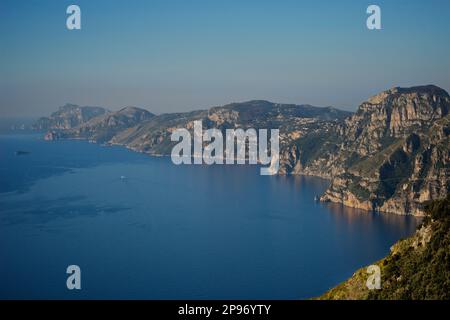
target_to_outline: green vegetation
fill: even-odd
[[[360,269],[348,280],[324,294],[318,299],[332,299],[343,300],[347,299],[396,300],[450,300],[450,193],[446,199],[434,201],[426,205],[427,215],[414,236],[398,242],[393,246],[390,255],[375,263],[381,270],[381,290],[368,290],[365,284],[369,275],[364,268]]]
[[[370,197],[370,191],[359,184],[360,178],[359,178],[348,185],[348,190],[353,194],[359,199],[364,200],[368,200]]]
[[[309,134],[304,137],[300,138],[296,143],[299,149],[302,150],[302,157],[301,159],[302,165],[307,165],[312,161],[316,159],[321,155],[337,152],[337,145],[340,141],[336,134],[325,132],[320,131]]]
[[[379,168],[397,149],[401,148],[402,144],[404,143],[404,139],[396,139],[391,141],[392,143],[387,146],[384,149],[372,156],[363,158],[359,161],[355,161],[353,165],[350,169],[351,171],[358,172],[362,175],[368,177],[372,177]]]
[[[402,149],[398,149],[389,156],[389,161],[384,163],[379,169],[380,177],[380,184],[378,190],[378,194],[383,195],[388,198],[394,195],[395,192],[401,181],[407,181],[408,177],[412,174],[413,167],[412,161]]]

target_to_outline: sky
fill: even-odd
[[[332,106],[354,111],[359,104],[374,94],[392,87],[435,84],[450,92],[450,0],[343,1],[227,0],[31,0],[0,0],[0,117],[41,116],[48,114],[66,103],[106,107],[114,110],[130,105],[145,108],[155,113],[185,111],[255,99],[263,99],[281,103],[310,104],[320,106]],[[74,3],[81,8],[81,30],[68,30],[66,26],[66,8]],[[380,5],[382,30],[370,30],[366,27],[367,7],[372,4]]]

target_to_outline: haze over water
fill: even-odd
[[[324,191],[329,182],[318,178],[300,177],[260,176],[258,166],[174,166],[168,157],[157,158],[133,152],[121,147],[105,147],[81,141],[46,142],[38,135],[1,135],[0,143],[0,298],[56,298],[67,299],[88,298],[195,299],[297,299],[317,296],[349,277],[358,268],[370,264],[386,255],[394,242],[413,233],[418,221],[412,217],[370,213],[333,204],[315,203],[314,196]],[[80,265],[82,274],[82,290],[69,291],[66,287],[66,267],[72,264]],[[17,150],[30,151],[27,155],[14,155]]]

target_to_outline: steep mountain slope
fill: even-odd
[[[398,242],[391,248],[391,253],[385,258],[375,263],[381,269],[381,289],[368,290],[366,284],[369,275],[364,268],[357,271],[351,278],[332,289],[318,299],[326,299],[342,300],[355,299],[391,299],[420,300],[433,299],[450,300],[450,194],[445,199],[436,201],[426,204],[426,217],[414,236]]]
[[[155,117],[132,128],[123,131],[112,137],[110,143],[124,145],[134,150],[160,155],[169,155],[174,144],[170,139],[171,133],[178,128],[186,128],[190,130],[193,128],[193,122],[198,120],[202,122],[204,129],[215,128],[222,130],[233,128],[255,128],[280,129],[280,145],[287,145],[292,139],[316,130],[333,126],[352,113],[330,108],[322,108],[305,105],[289,105],[272,103],[267,101],[256,100],[242,103],[235,103],[219,107],[214,107],[208,110],[195,111],[186,113],[166,114]]]
[[[423,201],[444,197],[449,191],[449,118],[450,98],[447,92],[435,86],[424,86],[409,88],[394,88],[378,94],[362,104],[356,113],[328,132],[323,130],[294,142],[285,153],[283,157],[287,173],[306,174],[332,178],[331,186],[321,198],[322,201],[332,201],[359,208],[404,214],[423,215]]]
[[[280,104],[259,100],[240,103],[234,103],[220,107],[214,107],[208,110],[202,110],[183,113],[165,114],[155,116],[141,109],[133,108],[127,108],[114,113],[106,113],[72,128],[60,128],[63,130],[50,130],[46,136],[47,140],[66,138],[76,138],[87,139],[98,142],[122,145],[134,150],[155,155],[169,155],[174,144],[170,138],[172,131],[178,128],[185,128],[192,130],[194,120],[202,121],[204,129],[215,128],[223,130],[230,128],[280,129],[280,145],[286,146],[294,140],[309,133],[335,127],[352,113],[329,107],[321,108],[308,105],[294,105]]]
[[[195,112],[183,113],[165,114],[156,116],[149,120],[127,129],[120,132],[111,139],[109,143],[114,144],[123,145],[133,150],[147,153],[153,155],[170,155],[174,143],[171,141],[170,136],[174,129],[179,128],[192,128],[193,121],[198,120],[202,120],[207,117],[208,111],[193,111]]]
[[[66,104],[53,113],[48,117],[42,117],[33,125],[33,129],[36,130],[43,131],[55,129],[62,130],[70,129],[80,125],[86,122],[95,117],[105,114],[107,111],[106,109],[99,107],[88,107],[90,106],[81,107],[77,105],[70,104]]]

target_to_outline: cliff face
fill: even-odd
[[[282,155],[283,172],[287,173],[319,176],[331,179],[331,185],[321,198],[322,201],[331,201],[357,208],[402,214],[423,215],[423,202],[445,196],[449,190],[449,118],[450,98],[447,92],[435,86],[424,86],[408,88],[394,88],[383,92],[362,103],[355,114],[328,130],[321,130],[299,139],[284,149]]]
[[[330,156],[333,160],[329,171],[333,172],[331,186],[321,198],[324,201],[340,202],[353,207],[402,214],[424,215],[422,202],[445,196],[449,190],[448,182],[449,172],[449,119],[450,97],[445,91],[433,86],[425,86],[406,89],[396,88],[384,92],[371,98],[360,106],[357,112],[336,129],[342,140],[337,146],[337,154]]]
[[[426,217],[423,223],[412,237],[399,241],[391,247],[391,253],[385,258],[373,264],[380,268],[381,284],[381,289],[369,290],[365,284],[369,276],[366,267],[356,271],[351,278],[332,289],[319,298],[326,300],[363,300],[367,299],[398,300],[446,300],[450,299],[450,266],[448,262],[450,257],[450,195],[441,200],[436,200],[426,205]]]

